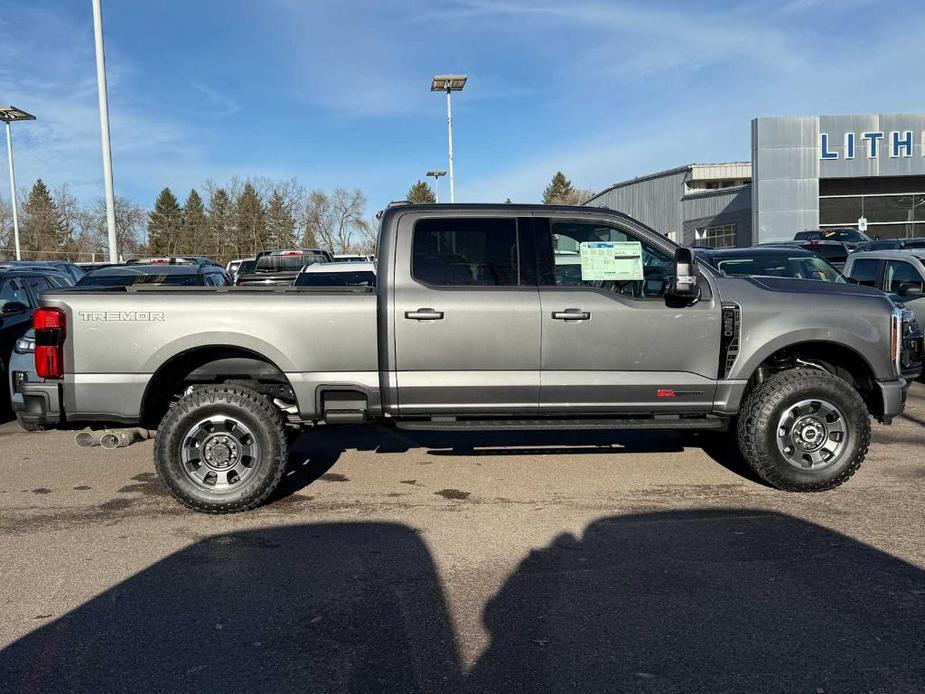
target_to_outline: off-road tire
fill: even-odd
[[[266,397],[250,389],[235,385],[212,385],[197,388],[180,399],[168,412],[157,429],[154,448],[154,460],[157,473],[161,481],[179,502],[199,513],[224,514],[250,510],[264,503],[279,485],[287,464],[288,454],[287,438],[282,415]],[[246,424],[257,440],[260,453],[249,476],[236,488],[221,492],[211,491],[195,483],[185,471],[181,458],[183,439],[193,425],[202,419],[217,414],[230,416]]]
[[[787,491],[810,492],[830,490],[844,483],[858,470],[866,455],[870,444],[871,431],[869,411],[859,393],[846,381],[825,371],[804,368],[784,371],[774,375],[750,393],[743,402],[737,422],[737,438],[740,451],[747,465],[758,477],[777,489]],[[780,417],[787,408],[804,399],[822,398],[837,406],[844,415],[848,430],[845,447],[830,465],[820,470],[801,470],[790,463],[779,449],[777,442],[777,428]]]

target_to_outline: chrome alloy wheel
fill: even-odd
[[[811,471],[824,469],[836,461],[846,446],[848,435],[848,425],[842,412],[830,402],[819,399],[810,399],[800,401],[785,410],[780,417],[777,428],[777,446],[790,465],[805,471]]]
[[[183,438],[181,446],[181,460],[183,469],[191,480],[198,485],[212,491],[227,491],[237,486],[250,476],[259,458],[259,447],[251,430],[238,419],[223,415],[215,415],[200,421],[191,427]]]

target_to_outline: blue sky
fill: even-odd
[[[577,187],[599,190],[616,181],[689,162],[749,159],[750,119],[758,115],[924,111],[920,70],[925,63],[925,9],[920,3],[793,0],[770,2],[607,2],[596,0],[405,0],[398,2],[299,0],[156,0],[104,0],[116,193],[149,207],[161,186],[168,185],[181,197],[208,178],[221,182],[233,176],[297,177],[307,188],[359,187],[368,194],[371,211],[400,196],[429,168],[446,168],[445,101],[429,91],[430,76],[440,71],[469,73],[467,89],[453,101],[458,201],[536,201],[555,169],[563,169]],[[15,126],[18,181],[23,188],[40,176],[53,186],[65,183],[86,202],[102,195],[101,169],[90,0],[2,0],[0,15],[0,100],[36,113],[39,121]]]

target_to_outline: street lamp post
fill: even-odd
[[[439,178],[447,174],[447,171],[443,170],[430,170],[426,172],[426,176],[434,178],[435,182],[435,202],[439,204]]]
[[[114,263],[119,262],[116,229],[114,188],[113,183],[106,76],[101,5],[100,0],[92,0],[98,89],[101,134],[108,235],[109,262]]]
[[[448,159],[450,198],[451,203],[455,203],[454,167],[452,129],[452,118],[451,95],[452,91],[461,91],[469,78],[465,75],[458,75],[447,74],[433,76],[431,87],[431,92],[446,92],[447,106],[448,138],[448,146],[449,154]]]
[[[13,219],[15,254],[16,260],[21,260],[21,253],[16,192],[15,171],[14,163],[11,124],[15,121],[22,121],[35,120],[35,116],[12,106],[0,107],[0,119],[5,123],[8,153],[8,158],[11,198],[12,215]]]

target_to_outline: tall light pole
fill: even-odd
[[[116,230],[114,190],[113,181],[106,76],[101,5],[101,0],[92,0],[94,20],[94,29],[101,133],[108,234],[109,258],[110,263],[117,263],[119,258],[118,253]]]
[[[15,258],[21,260],[20,238],[18,224],[18,207],[16,195],[15,169],[14,164],[11,123],[15,121],[22,121],[35,120],[35,116],[12,106],[0,107],[0,119],[5,123],[8,153],[8,160],[11,195],[11,202],[14,232]]]
[[[439,178],[447,174],[446,170],[430,170],[426,172],[426,176],[434,178],[435,182],[435,202],[439,204]]]
[[[449,164],[449,176],[450,198],[451,203],[455,203],[454,167],[452,129],[452,118],[451,95],[452,91],[461,91],[465,85],[468,78],[466,75],[437,75],[433,77],[431,87],[431,92],[446,92],[447,108]]]

